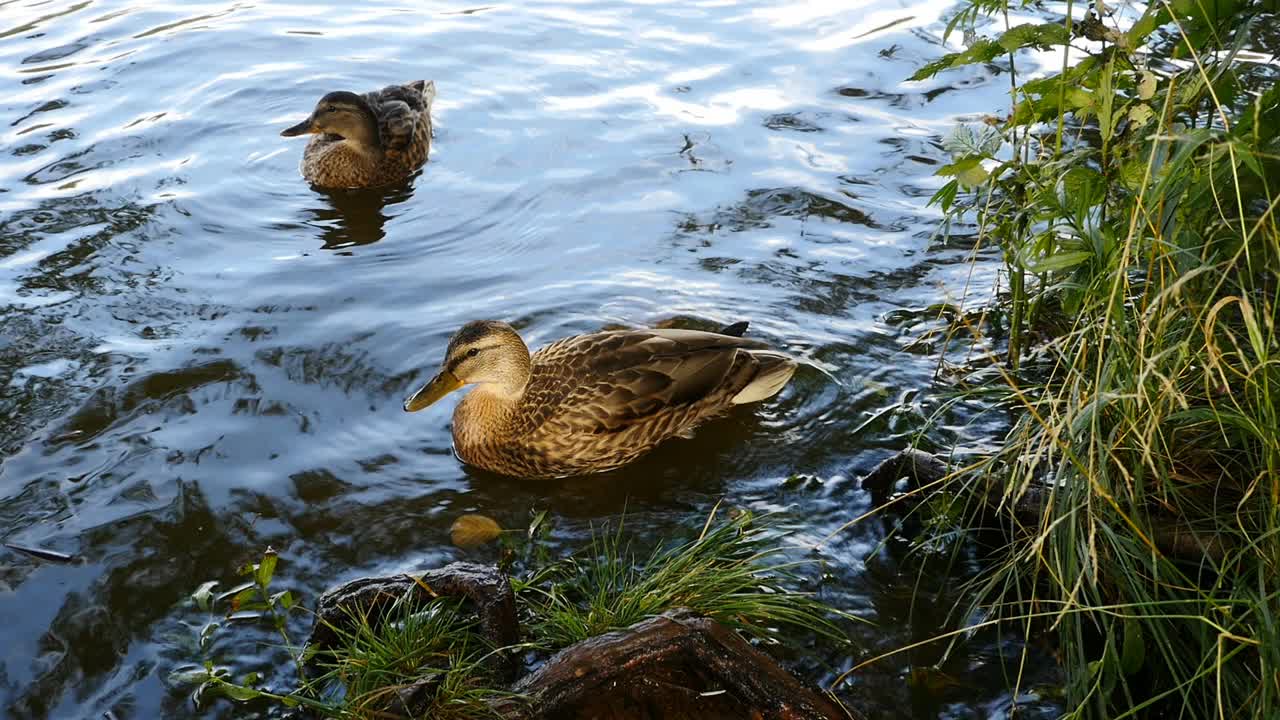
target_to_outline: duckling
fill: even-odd
[[[758,402],[779,393],[798,367],[792,357],[740,336],[746,323],[731,325],[721,333],[676,329],[617,330],[574,336],[553,342],[532,355],[516,330],[501,321],[474,321],[463,326],[449,341],[442,370],[403,403],[407,413],[422,410],[463,385],[477,386],[455,407],[452,429],[455,451],[465,463],[497,473],[531,479],[545,479],[602,472],[627,465],[671,437],[690,437],[697,426],[737,405]]]
[[[303,176],[314,185],[329,188],[360,188],[384,185],[404,179],[424,164],[428,155],[432,131],[430,111],[436,92],[434,82],[418,80],[404,85],[393,85],[361,95],[345,91],[331,92],[322,97],[308,118],[280,133],[286,137],[313,134],[304,152],[301,168]]]

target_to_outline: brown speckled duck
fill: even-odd
[[[764,400],[781,391],[797,369],[794,359],[757,341],[741,338],[747,324],[738,323],[719,333],[677,329],[620,330],[573,336],[552,343],[531,355],[518,333],[509,324],[493,321],[475,321],[464,326],[450,339],[442,371],[404,402],[406,412],[422,410],[463,385],[477,385],[454,410],[452,432],[456,451],[466,463],[497,473],[533,479],[562,477],[606,471],[628,464],[672,436],[689,437],[697,426],[737,405]]]
[[[314,185],[329,188],[355,188],[380,186],[404,179],[424,164],[427,158],[431,139],[430,109],[436,93],[433,82],[416,81],[403,85],[393,85],[362,95],[344,91],[331,92],[323,96],[307,119],[281,132],[282,136],[314,135],[305,149],[301,166],[303,176]]]

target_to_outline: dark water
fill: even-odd
[[[484,512],[511,528],[548,509],[564,549],[580,548],[592,525],[625,516],[638,543],[694,532],[715,502],[780,513],[800,542],[815,542],[871,506],[855,479],[933,420],[934,447],[981,448],[999,427],[962,406],[945,413],[930,386],[937,359],[913,344],[935,303],[991,293],[995,264],[968,265],[964,243],[930,243],[940,215],[926,205],[949,128],[1005,106],[1006,76],[978,67],[926,84],[903,80],[938,53],[949,2],[665,2],[528,2],[501,4],[156,3],[0,1],[0,459],[0,539],[73,553],[79,562],[52,565],[0,549],[0,717],[151,717],[196,715],[184,690],[165,684],[200,618],[186,597],[204,579],[235,584],[234,569],[270,544],[281,550],[279,581],[305,598],[349,577],[493,556],[451,548],[446,529],[461,512]],[[708,427],[624,472],[584,480],[532,485],[467,472],[450,453],[449,402],[411,417],[399,410],[402,397],[434,369],[450,333],[468,319],[501,318],[519,325],[531,345],[610,324],[647,325],[676,316],[710,324],[750,319],[751,333],[811,361],[780,399]],[[429,166],[409,184],[383,192],[326,194],[309,189],[296,171],[303,144],[276,136],[326,92],[423,78],[437,82],[436,136]],[[858,657],[798,653],[803,669],[827,680],[856,661],[958,626],[959,584],[981,566],[973,552],[942,570],[913,557],[878,518],[840,534],[817,555],[827,566],[818,586],[827,599],[878,624],[857,629]],[[1018,640],[980,633],[898,655],[854,676],[848,695],[877,718],[1005,718],[1015,700]],[[1052,665],[1034,650],[1019,683],[1022,709],[1051,714]],[[215,648],[248,667],[269,662],[272,648],[241,642]],[[202,711],[227,716],[245,711],[223,704]]]

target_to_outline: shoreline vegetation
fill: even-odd
[[[526,532],[501,534],[505,560],[499,567],[460,562],[435,570],[354,580],[326,592],[314,604],[311,635],[303,644],[291,637],[289,615],[300,608],[289,591],[272,587],[279,556],[272,549],[240,571],[249,581],[215,596],[209,582],[193,593],[194,604],[208,616],[195,633],[202,661],[177,668],[170,683],[191,688],[197,707],[217,697],[282,706],[309,718],[501,718],[515,720],[551,717],[735,717],[841,719],[862,717],[830,693],[808,686],[777,665],[760,647],[810,637],[836,646],[850,643],[845,624],[858,618],[828,608],[800,586],[799,570],[815,562],[791,559],[801,548],[784,546],[783,535],[750,513],[721,513],[716,508],[697,538],[639,555],[623,539],[624,526],[596,535],[590,547],[568,558],[552,559],[541,541],[546,515],[536,515]],[[222,658],[220,639],[243,645],[235,620],[275,625],[279,644],[296,667],[297,685],[288,691],[275,688],[259,673],[238,676]]]
[[[912,79],[923,80],[952,67],[999,62],[1012,81],[1009,116],[958,128],[946,144],[954,159],[937,173],[949,179],[933,199],[945,212],[950,231],[972,227],[971,242],[1003,252],[1005,284],[992,307],[951,320],[952,348],[1005,347],[1003,363],[961,371],[953,389],[960,397],[983,398],[1009,413],[1014,425],[994,455],[957,459],[963,465],[931,489],[973,509],[967,527],[1001,529],[991,568],[972,588],[973,610],[1008,631],[1056,637],[1071,718],[1273,718],[1280,715],[1280,353],[1276,322],[1280,298],[1280,234],[1275,215],[1280,189],[1280,96],[1269,54],[1251,51],[1257,42],[1275,44],[1276,2],[1157,2],[1121,23],[1101,4],[1067,3],[1063,22],[1010,26],[1016,7],[999,0],[976,0],[958,14],[947,31],[966,28],[967,48],[927,65]],[[1040,77],[1025,74],[1026,49],[1059,57],[1059,70]],[[994,37],[974,38],[984,18],[1004,30]]]
[[[932,642],[985,626],[1031,641],[1050,637],[1064,673],[1067,718],[1181,717],[1262,720],[1280,715],[1280,517],[1280,231],[1275,216],[1280,180],[1280,98],[1273,69],[1250,50],[1259,33],[1274,33],[1276,4],[1234,0],[1153,4],[1120,20],[1105,6],[1068,3],[1062,22],[1012,25],[1013,6],[999,0],[975,0],[956,15],[947,30],[965,30],[967,48],[924,66],[912,79],[925,80],[956,66],[999,63],[1011,79],[1009,115],[958,128],[945,144],[953,160],[937,172],[948,180],[932,199],[946,214],[945,234],[1003,254],[1002,288],[979,311],[943,312],[951,353],[987,356],[987,363],[939,361],[944,392],[1008,413],[1013,425],[995,453],[938,459],[909,449],[865,478],[862,486],[885,499],[904,475],[915,482],[874,510],[933,516],[906,526],[925,554],[966,534],[985,549],[988,568],[969,586],[970,607],[956,608],[960,628]],[[546,665],[553,655],[606,637],[631,642],[624,633],[703,623],[690,637],[780,642],[780,628],[833,642],[848,642],[840,624],[852,620],[797,589],[796,566],[748,514],[716,522],[714,512],[698,538],[639,556],[623,543],[621,526],[574,559],[548,558],[537,542],[542,516],[508,550],[502,571],[521,629],[495,635],[477,607],[410,575],[377,613],[357,603],[341,623],[317,605],[317,626],[330,629],[329,646],[298,645],[287,632],[295,598],[272,587],[276,553],[242,569],[249,582],[215,597],[208,582],[192,596],[210,620],[196,631],[204,663],[179,669],[173,679],[196,686],[195,697],[274,702],[325,717],[500,717],[523,697],[515,666]],[[259,676],[237,677],[211,657],[224,609],[230,618],[268,619],[298,667],[297,689],[268,690]],[[1036,76],[1023,71],[1028,50],[1060,57],[1057,71]],[[465,530],[512,543],[495,524],[474,520]],[[992,38],[977,35],[990,20],[1003,29]],[[856,664],[843,678],[886,654]],[[1009,680],[1017,698],[1022,678]]]

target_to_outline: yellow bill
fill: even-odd
[[[406,400],[403,405],[405,412],[417,412],[430,406],[446,395],[462,387],[463,383],[451,372],[443,370],[430,381]]]

